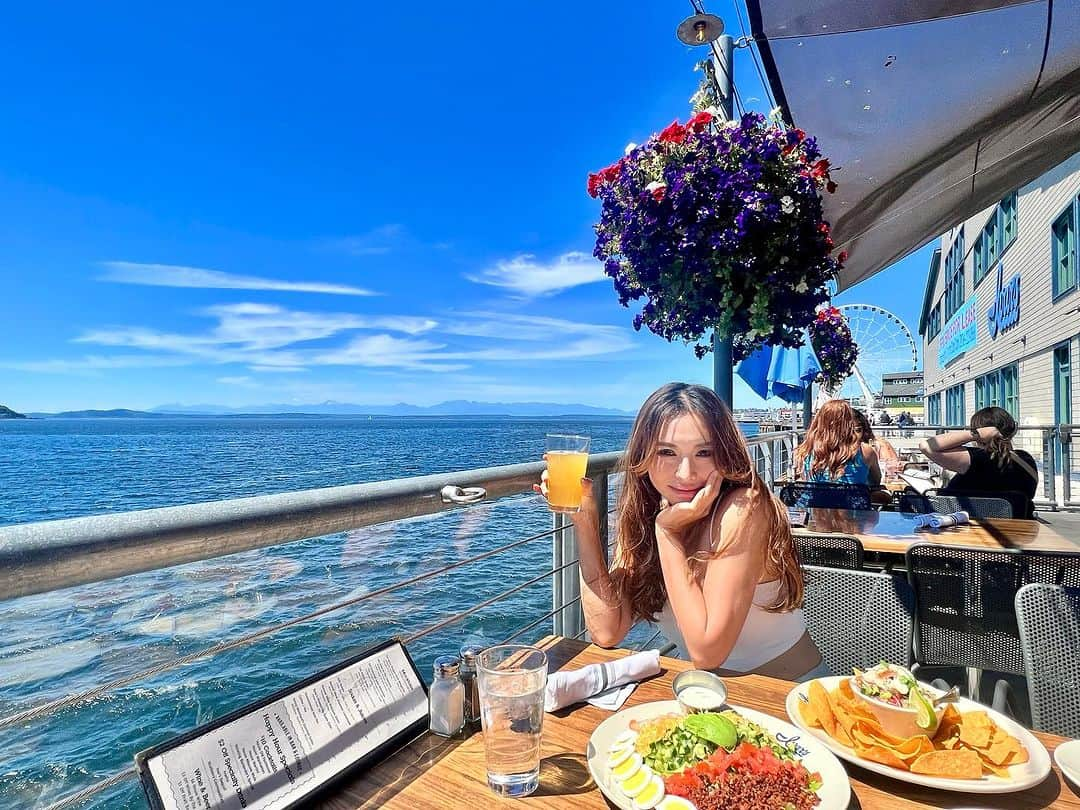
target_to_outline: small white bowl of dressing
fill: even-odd
[[[683,710],[689,713],[698,713],[718,711],[726,704],[727,690],[723,680],[715,673],[704,670],[689,670],[678,674],[674,679],[672,687],[676,698]]]

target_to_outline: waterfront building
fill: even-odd
[[[930,264],[919,325],[924,361],[926,423],[930,425],[964,425],[976,409],[995,404],[1011,412],[1022,427],[1018,443],[1044,463],[1044,436],[1035,426],[1072,423],[1076,410],[1075,369],[1080,350],[1080,276],[1078,272],[1077,236],[1080,223],[1080,152],[1029,183],[1003,196],[1000,201],[942,234]],[[1051,441],[1058,472],[1069,459],[1061,455],[1063,445]]]
[[[894,419],[904,412],[910,414],[917,423],[923,421],[923,407],[924,379],[922,371],[882,373],[882,389],[876,406],[888,412]]]

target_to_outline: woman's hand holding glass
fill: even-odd
[[[580,509],[575,512],[568,513],[571,520],[576,526],[583,525],[598,525],[598,510],[595,498],[593,494],[593,483],[591,479],[584,477],[580,480],[582,484],[582,492]],[[541,475],[541,483],[533,485],[533,490],[547,500],[549,492],[548,487],[549,472],[545,469]],[[547,454],[544,454],[543,460],[547,461]]]

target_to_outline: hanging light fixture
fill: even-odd
[[[711,14],[699,13],[686,18],[677,28],[677,36],[680,41],[690,46],[698,46],[710,43],[719,38],[724,33],[724,24],[721,18]]]

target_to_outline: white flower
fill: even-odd
[[[808,293],[809,287],[805,281],[800,281],[800,283],[795,287],[795,291],[800,294]]]
[[[633,150],[637,148],[637,144],[631,142],[627,144],[624,150],[624,155],[629,155]]]
[[[779,265],[784,265],[788,263],[789,259],[789,257],[785,256],[781,256],[779,260]]]
[[[789,196],[785,196],[780,199],[781,209],[785,214],[790,214],[794,212],[795,208],[794,200]]]

